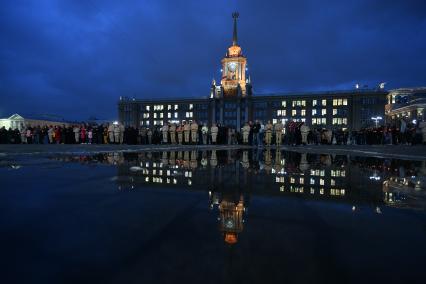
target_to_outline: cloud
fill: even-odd
[[[249,62],[249,68],[255,91],[259,92],[296,90],[303,91],[350,86],[355,82],[374,84],[386,80],[390,87],[398,87],[423,85],[426,72],[426,5],[424,1],[336,1],[267,1],[241,1],[232,5],[226,0],[214,1],[101,1],[89,0],[85,1],[24,1],[2,2],[0,8],[0,92],[2,100],[0,116],[6,116],[14,112],[52,113],[75,119],[84,119],[93,115],[104,118],[115,118],[117,113],[116,103],[119,96],[133,96],[141,98],[164,97],[198,97],[208,95],[211,77],[219,78],[220,60],[231,43],[232,31],[231,11],[240,10],[239,29],[239,41]]]

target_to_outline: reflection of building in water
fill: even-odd
[[[329,200],[350,203],[351,207],[357,203],[366,203],[375,206],[385,203],[393,206],[406,204],[408,199],[404,199],[401,195],[409,193],[412,197],[423,193],[422,189],[425,183],[426,163],[422,162],[391,160],[363,157],[355,157],[300,153],[270,150],[263,151],[257,149],[248,151],[180,151],[145,153],[112,153],[90,156],[67,156],[56,158],[83,163],[107,163],[117,165],[118,173],[114,180],[121,189],[137,189],[141,187],[168,187],[189,188],[195,190],[209,190],[214,189],[218,192],[226,192],[230,189],[248,192],[258,195],[285,195],[312,199]],[[413,188],[411,190],[403,189],[402,185]]]

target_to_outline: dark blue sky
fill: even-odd
[[[233,0],[136,0],[131,1],[83,0],[37,0],[31,1],[5,0],[0,3],[0,118],[13,113],[56,114],[72,119],[85,119],[92,115],[107,119],[116,117],[116,102],[120,96],[145,98],[162,97],[195,97],[208,96],[211,78],[219,79],[220,61],[232,40],[232,11],[239,10],[239,42],[247,58],[255,93],[303,91],[350,88],[356,83],[375,85],[383,81],[388,83],[387,88],[405,87],[426,85],[426,1],[422,0],[329,0],[300,0],[296,1],[274,0]]]

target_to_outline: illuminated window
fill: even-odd
[[[286,116],[286,110],[277,110],[277,116]]]
[[[303,109],[301,111],[301,116],[305,116],[306,115],[306,111],[307,110]]]
[[[335,180],[333,179],[331,179],[330,184],[331,186],[335,186]]]
[[[333,109],[333,115],[337,115],[337,109]]]
[[[174,118],[178,118],[178,112],[175,112],[174,114]]]
[[[274,124],[278,123],[277,122],[277,119],[273,119],[272,122]]]
[[[347,118],[343,118],[342,120],[342,124],[347,125]]]
[[[327,104],[327,103],[326,99],[323,99],[322,102],[322,106],[326,106]]]
[[[154,113],[154,118],[157,118],[157,113]]]
[[[310,189],[310,193],[313,194],[315,193],[315,189],[311,187]]]
[[[281,103],[282,107],[286,107],[286,101],[282,101],[282,105]]]
[[[321,124],[322,124],[326,125],[327,123],[326,122],[326,118],[322,118],[321,120]]]
[[[316,109],[312,109],[312,114],[313,116],[317,114],[317,110]]]
[[[347,105],[348,102],[347,99],[343,99],[343,105]]]
[[[150,106],[146,106],[146,110],[149,111],[150,111]]]
[[[314,178],[310,178],[310,184],[313,185],[315,184],[315,179]]]
[[[186,118],[192,118],[193,116],[193,112],[186,112]]]
[[[172,106],[170,105],[168,105],[167,110],[171,110],[172,108]]]
[[[322,109],[321,114],[322,115],[326,115],[327,111],[326,113],[326,109]]]
[[[143,118],[149,118],[150,117],[149,113],[144,113],[143,116]]]
[[[313,100],[312,102],[312,106],[316,106],[317,104],[317,100]]]
[[[192,110],[193,108],[193,104],[189,104],[189,110]]]
[[[150,125],[150,122],[148,120],[144,123],[148,126]]]
[[[295,182],[295,181],[294,177],[291,177],[290,179],[290,183],[294,184]]]
[[[174,110],[177,110],[178,109],[178,105],[176,103],[174,106]]]
[[[320,185],[324,185],[324,179],[320,179],[319,182]]]
[[[297,111],[293,109],[292,112],[292,116],[296,116],[297,115]]]
[[[171,114],[170,111],[167,115],[168,118],[171,118]]]
[[[300,184],[304,184],[304,179],[305,178],[301,177],[300,176],[299,181]]]
[[[163,113],[160,113],[160,118],[163,118]]]

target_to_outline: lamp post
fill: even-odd
[[[381,116],[377,116],[375,117],[371,117],[371,119],[375,121],[375,125],[377,129],[378,125],[379,121],[383,119]]]

